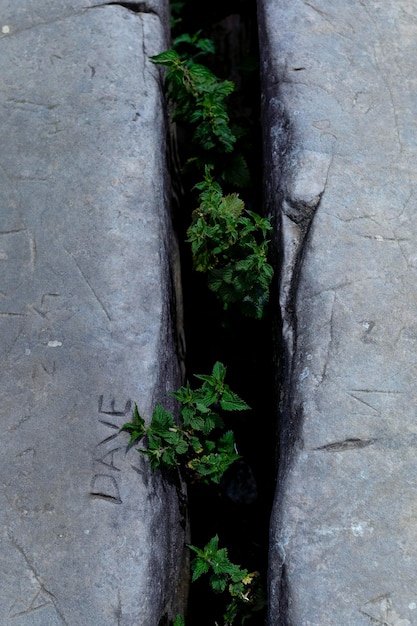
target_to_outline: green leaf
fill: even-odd
[[[217,80],[213,73],[206,66],[199,64],[195,63],[189,68],[190,78],[195,81],[199,83],[200,88],[207,88],[209,84],[217,81]]]
[[[176,64],[181,61],[179,54],[174,50],[168,50],[159,54],[150,57],[152,62],[156,64],[160,64],[169,67]]]
[[[216,554],[218,549],[219,539],[218,535],[216,534],[208,543],[204,548],[204,552],[210,555],[212,555]]]
[[[202,428],[202,432],[206,437],[215,427],[222,428],[223,426],[223,422],[220,417],[216,413],[211,412],[205,416],[204,423]]]
[[[204,454],[199,458],[191,460],[188,464],[189,468],[196,472],[202,481],[206,483],[212,482],[218,484],[224,473],[234,461],[241,457],[237,454],[228,452],[224,453],[211,452],[208,454]]]
[[[250,406],[245,402],[236,394],[230,390],[226,390],[223,394],[220,400],[220,404],[223,410],[236,411],[249,410]]]
[[[211,39],[205,38],[200,38],[202,39],[198,39],[195,43],[195,46],[205,53],[208,54],[214,54],[215,52],[215,47],[214,43]]]
[[[234,455],[235,446],[234,433],[230,430],[225,433],[219,438],[218,445],[218,451],[220,452],[232,454]],[[237,454],[237,458],[233,460],[236,460],[240,457]]]
[[[204,398],[200,401],[197,401],[195,406],[198,411],[204,414],[209,412],[209,408],[208,407],[210,403],[208,402],[206,402],[206,398]]]
[[[195,413],[195,407],[193,406],[183,406],[181,410],[181,417],[183,422],[183,426],[187,429],[190,425],[191,420]]]
[[[226,375],[226,367],[220,362],[216,362],[213,367],[212,373],[209,375],[200,375],[202,374],[195,375],[195,377],[208,383],[209,387],[207,389],[207,393],[211,387],[217,390],[222,390],[222,386],[224,379]]]
[[[143,437],[146,433],[145,420],[140,416],[137,405],[135,404],[133,412],[133,421],[130,423],[126,423],[120,428],[120,432],[125,431],[130,433],[130,439],[128,445],[131,445]]]
[[[205,554],[207,547],[204,549],[203,550],[195,546],[188,544],[188,548],[193,551],[200,557],[204,559],[205,558]],[[191,563],[191,568],[194,568],[193,563]]]
[[[182,439],[182,434],[177,430],[173,428],[168,429],[170,430],[164,432],[163,434],[163,438],[165,442],[170,444],[174,446],[178,445]]]
[[[191,44],[194,43],[194,39],[191,35],[187,33],[183,33],[177,37],[173,40],[172,45],[175,47],[182,43],[187,43]]]
[[[182,455],[187,453],[189,447],[186,441],[185,440],[181,440],[176,446],[175,450],[178,455]]]
[[[188,34],[190,33],[184,33],[180,35],[173,40],[173,47],[176,48],[181,44],[188,44],[198,50],[197,54],[188,56],[189,60],[193,61],[195,58],[203,53],[206,54],[210,53],[211,54],[215,52],[214,42],[210,39],[199,37],[202,31],[200,30],[193,35]]]
[[[151,420],[150,429],[156,433],[163,434],[167,432],[169,428],[174,426],[174,419],[172,414],[164,409],[161,404],[157,403]]]
[[[204,419],[199,415],[194,415],[190,420],[190,425],[194,430],[201,431],[204,429]]]
[[[195,453],[200,454],[203,452],[203,446],[199,438],[195,436],[191,436],[190,439],[190,444],[192,447]]]
[[[220,210],[227,216],[235,219],[239,217],[243,211],[245,206],[243,200],[236,194],[229,194],[223,198],[220,206]]]
[[[192,565],[192,582],[194,582],[203,575],[207,573],[208,572],[210,568],[210,564],[206,561],[201,558],[196,558],[198,559],[195,559]]]
[[[174,392],[171,392],[167,395],[170,395],[174,397],[180,402],[184,404],[192,403],[193,399],[193,391],[191,390],[189,382],[187,380],[186,386],[182,386],[178,391]]]
[[[163,451],[161,460],[163,464],[167,467],[175,467],[177,464],[177,460],[175,450],[172,448],[167,448]]]
[[[227,370],[226,368],[221,362],[217,361],[213,367],[212,376],[216,381],[216,383],[221,383],[223,382],[226,375]]]
[[[210,585],[214,592],[219,593],[220,593],[224,592],[227,586],[227,578],[222,574],[218,575],[212,575],[210,578]]]
[[[185,622],[181,615],[177,615],[173,623],[173,626],[185,626]]]

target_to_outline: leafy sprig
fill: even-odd
[[[236,138],[230,127],[226,99],[234,90],[234,85],[231,81],[221,80],[212,73],[209,68],[195,61],[197,55],[184,58],[177,50],[171,49],[151,57],[153,63],[167,67],[166,77],[169,96],[175,104],[173,119],[190,124],[194,129],[193,141],[205,150],[215,149],[227,153],[232,151]],[[181,43],[188,39],[188,43],[194,43],[199,53],[207,53],[210,49],[209,40],[198,39],[194,42],[192,37],[184,35],[176,42]]]
[[[189,548],[196,553],[196,557],[191,564],[193,582],[205,574],[209,575],[209,585],[215,593],[222,593],[227,592],[231,598],[224,615],[224,626],[232,625],[237,617],[241,619],[240,623],[243,624],[246,618],[255,611],[264,607],[265,601],[259,583],[259,572],[253,572],[249,573],[247,569],[242,569],[239,565],[232,563],[229,559],[226,548],[219,548],[219,539],[216,534],[203,549],[190,545]]]
[[[194,391],[188,383],[172,394],[181,404],[179,423],[174,420],[174,416],[160,404],[156,405],[150,425],[146,426],[145,420],[140,416],[137,406],[134,407],[132,422],[123,425],[121,429],[130,433],[129,445],[145,439],[145,448],[138,448],[139,452],[148,456],[152,469],[172,469],[178,466],[183,468],[192,480],[199,480],[206,483],[219,483],[222,476],[232,463],[240,457],[236,450],[233,431],[224,431],[224,422],[218,411],[242,411],[250,408],[225,382],[226,368],[222,363],[216,362],[210,375],[196,375],[204,384]]]
[[[182,46],[188,50],[181,54],[181,59],[189,61],[190,59],[194,62],[198,57],[207,55],[208,54],[214,54],[215,50],[214,42],[210,39],[201,37],[202,30],[201,29],[192,35],[188,33],[183,33],[175,38],[172,43],[174,49],[179,50]],[[190,53],[193,51],[194,49],[194,53]]]
[[[238,303],[243,313],[251,317],[262,318],[269,298],[269,288],[273,273],[272,266],[267,262],[268,246],[267,234],[272,228],[270,220],[245,209],[244,203],[236,193],[225,195],[210,171],[221,158],[224,162],[220,169],[220,177],[225,183],[243,187],[247,185],[250,178],[246,162],[243,156],[234,152],[239,131],[232,130],[227,107],[227,97],[235,90],[232,82],[219,79],[205,66],[197,62],[198,57],[214,52],[214,46],[212,40],[201,37],[201,30],[193,35],[183,34],[174,39],[173,48],[151,58],[153,62],[167,68],[166,81],[169,96],[174,105],[173,120],[184,123],[193,129],[192,143],[201,151],[187,161],[188,165],[194,163],[198,169],[204,171],[204,180],[194,186],[199,192],[200,205],[193,213],[192,223],[187,232],[192,248],[194,269],[208,273],[208,285],[227,309],[234,303]],[[187,52],[180,52],[185,47]]]
[[[244,203],[236,193],[224,196],[220,186],[213,178],[210,167],[206,167],[205,180],[195,186],[200,192],[200,206],[193,212],[192,223],[187,232],[193,255],[194,270],[208,273],[208,284],[210,289],[216,293],[226,310],[232,303],[239,303],[242,312],[251,317],[262,318],[269,298],[269,289],[274,270],[268,262],[268,234],[272,229],[270,219],[262,217],[256,213],[246,210]]]

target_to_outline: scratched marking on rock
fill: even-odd
[[[52,604],[50,597],[46,597],[42,589],[39,589],[32,598],[29,604],[21,599],[20,598],[14,601],[9,610],[9,614],[10,618],[15,619],[22,616],[27,615],[33,612],[41,609]]]
[[[385,594],[372,599],[366,603],[360,608],[360,612],[369,618],[372,623],[381,625],[382,626],[410,626],[411,622],[407,619],[402,619],[398,613],[394,610],[392,601],[389,594]]]
[[[35,567],[31,557],[26,552],[24,548],[14,537],[10,529],[7,529],[8,538],[12,545],[22,557],[30,574],[32,579],[37,582],[38,588],[28,605],[26,600],[22,600],[21,598],[17,598],[10,607],[9,612],[10,617],[13,619],[38,611],[47,606],[52,606],[64,626],[69,626],[68,622],[60,609],[54,594],[48,590],[39,571]]]
[[[128,399],[121,408],[116,408],[116,399],[111,399],[108,406],[105,405],[104,398],[102,394],[98,400],[98,422],[113,432],[97,443],[93,466],[93,476],[90,485],[90,495],[96,498],[99,498],[114,504],[122,504],[122,500],[120,492],[120,488],[117,480],[118,474],[121,470],[115,458],[118,454],[122,454],[123,447],[112,444],[112,449],[107,449],[106,445],[113,441],[118,437],[121,424],[114,423],[107,416],[120,418],[128,416],[131,410],[132,402]],[[105,415],[106,419],[101,418],[101,415]]]
[[[402,391],[396,390],[370,389],[365,388],[361,389],[356,388],[348,390],[347,394],[367,409],[365,415],[371,415],[375,414],[381,416],[384,411],[385,404],[383,404],[381,409],[377,406],[381,403],[379,399],[381,396],[395,396],[403,393]],[[369,411],[375,412],[373,414]]]
[[[119,486],[114,476],[106,474],[96,474],[92,477],[90,495],[106,500],[115,504],[122,504],[122,500],[120,496]]]

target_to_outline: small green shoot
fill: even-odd
[[[215,50],[214,42],[210,39],[201,37],[201,29],[193,35],[186,33],[184,33],[175,38],[172,43],[174,49],[179,49],[181,46],[188,47],[192,50],[194,48],[196,52],[192,55],[183,53],[180,57],[184,60],[192,59],[193,61],[201,55],[213,54]]]
[[[183,8],[185,4],[185,1],[171,1],[170,5],[171,13],[171,30],[173,30],[176,26],[182,22],[181,13]]]
[[[146,428],[144,419],[139,414],[136,404],[133,411],[133,422],[124,424],[120,430],[122,431],[126,431],[130,433],[130,439],[128,445],[129,446],[133,445],[143,437],[146,432]]]
[[[190,544],[189,548],[196,553],[196,557],[191,564],[193,582],[205,574],[209,575],[209,583],[212,590],[216,593],[228,592],[231,600],[227,606],[223,617],[225,626],[232,625],[238,617],[241,624],[255,611],[260,610],[265,604],[259,581],[259,572],[251,573],[230,561],[226,548],[219,548],[219,539],[216,534],[202,550]]]

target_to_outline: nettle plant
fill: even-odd
[[[151,468],[171,471],[177,468],[181,469],[189,480],[218,484],[225,471],[240,457],[236,450],[233,431],[224,431],[224,421],[218,412],[243,411],[250,408],[225,382],[226,368],[222,363],[216,362],[210,375],[195,375],[203,384],[193,391],[188,382],[177,391],[170,394],[178,400],[181,406],[178,422],[174,420],[174,415],[157,403],[148,427],[135,404],[132,422],[124,424],[120,430],[130,433],[129,446],[140,442],[144,442],[144,447],[138,448],[138,452],[149,457]],[[224,626],[231,626],[239,617],[241,625],[255,611],[263,608],[264,602],[258,572],[249,572],[229,560],[226,548],[219,548],[219,539],[216,534],[203,549],[189,545],[190,549],[197,555],[191,564],[193,582],[204,575],[208,575],[211,589],[216,593],[228,593],[230,597],[224,616]],[[183,618],[178,615],[172,626],[186,626]]]
[[[218,411],[242,411],[250,408],[225,382],[226,368],[222,363],[216,362],[210,375],[196,375],[204,384],[194,391],[188,382],[177,391],[170,394],[180,402],[181,407],[178,423],[174,420],[174,415],[160,404],[156,406],[148,427],[135,405],[132,422],[123,425],[121,429],[130,433],[129,446],[143,440],[145,444],[145,448],[138,448],[139,453],[147,455],[152,469],[172,470],[179,467],[190,481],[200,480],[205,483],[219,483],[222,476],[232,463],[241,457],[237,454],[233,430],[224,432],[225,424]]]
[[[248,183],[249,177],[246,161],[242,155],[234,153],[237,135],[231,127],[227,106],[227,97],[234,91],[234,84],[230,81],[219,79],[205,66],[196,61],[200,56],[214,51],[213,41],[201,37],[201,30],[194,35],[184,34],[174,40],[174,48],[186,44],[194,50],[194,54],[181,53],[175,48],[152,57],[152,61],[167,68],[166,78],[169,97],[174,104],[173,119],[187,125],[193,129],[192,141],[204,154],[191,159],[202,172],[204,179],[194,186],[199,192],[199,207],[193,212],[192,223],[187,233],[192,248],[194,269],[207,273],[209,287],[223,304],[224,310],[237,303],[245,315],[259,319],[263,317],[269,298],[269,289],[273,274],[272,266],[267,262],[268,246],[267,233],[272,230],[270,220],[246,209],[243,200],[235,193],[224,195],[219,180],[242,187]],[[219,155],[223,165],[216,177],[212,171],[218,169]],[[221,155],[230,157],[225,160]]]
[[[219,548],[219,539],[216,534],[202,550],[194,546],[189,546],[198,556],[191,562],[192,576],[192,582],[204,575],[208,575],[211,589],[216,593],[228,592],[230,599],[223,617],[225,626],[231,626],[238,617],[242,625],[254,612],[262,609],[265,605],[264,595],[260,584],[258,571],[249,573],[247,569],[243,569],[230,561],[226,548]]]
[[[265,605],[265,598],[260,582],[258,572],[251,572],[230,561],[226,548],[219,548],[219,539],[216,534],[206,545],[203,549],[190,545],[189,547],[196,555],[191,564],[193,582],[206,574],[209,578],[209,584],[214,593],[227,593],[230,600],[226,607],[223,617],[223,626],[232,626],[238,618],[242,625],[253,613],[262,609]],[[179,614],[174,621],[173,626],[185,626],[185,621]]]
[[[267,259],[269,241],[266,236],[272,229],[270,220],[246,209],[243,201],[236,193],[224,195],[220,186],[213,178],[210,167],[206,167],[205,180],[195,186],[200,192],[200,206],[193,212],[192,223],[187,232],[188,240],[192,247],[194,270],[208,273],[208,286],[222,300],[225,310],[233,303],[239,303],[243,313],[254,318],[262,319],[269,297],[269,287],[273,274],[273,270]]]
[[[182,43],[189,43],[196,51],[193,55],[182,55],[175,49],[168,50],[151,57],[152,62],[167,67],[166,81],[168,86],[168,94],[175,107],[173,114],[173,120],[190,124],[194,129],[193,142],[207,151],[215,149],[225,152],[231,152],[237,139],[230,127],[230,122],[225,99],[234,91],[234,82],[219,79],[205,66],[196,62],[197,58],[203,54],[215,52],[212,40],[201,38],[199,32],[192,36],[185,34],[175,39],[173,43],[175,47]]]
[[[192,212],[192,221],[187,231],[187,241],[191,244],[194,270],[207,273],[209,286],[227,310],[236,304],[244,314],[259,319],[265,314],[273,270],[267,259],[271,221],[245,208],[245,203],[233,189],[242,189],[250,185],[250,176],[245,157],[239,151],[240,140],[246,131],[231,123],[227,102],[235,87],[231,81],[219,79],[209,68],[201,63],[202,58],[215,52],[214,43],[199,31],[192,35],[183,34],[173,40],[173,48],[151,58],[153,62],[166,68],[166,88],[172,107],[172,120],[182,124],[191,137],[190,146],[192,156],[186,159],[184,170],[198,173],[196,189],[198,207]],[[203,385],[193,390],[189,383],[171,394],[181,404],[178,419],[160,404],[156,405],[148,427],[135,405],[132,422],[121,427],[130,434],[129,445],[140,443],[138,451],[147,456],[153,470],[180,471],[188,481],[219,484],[225,471],[239,458],[233,432],[225,428],[223,417],[226,412],[248,410],[248,405],[225,383],[226,367],[218,361],[209,375],[196,375]],[[226,548],[220,548],[217,534],[201,549],[195,546],[188,546],[196,555],[191,564],[193,582],[204,576],[214,592],[228,595],[222,626],[230,626],[238,622],[243,625],[251,615],[266,606],[258,572],[249,572],[229,560]],[[176,0],[171,3],[172,27],[181,23],[182,0]],[[172,626],[186,626],[183,617],[178,614]]]

